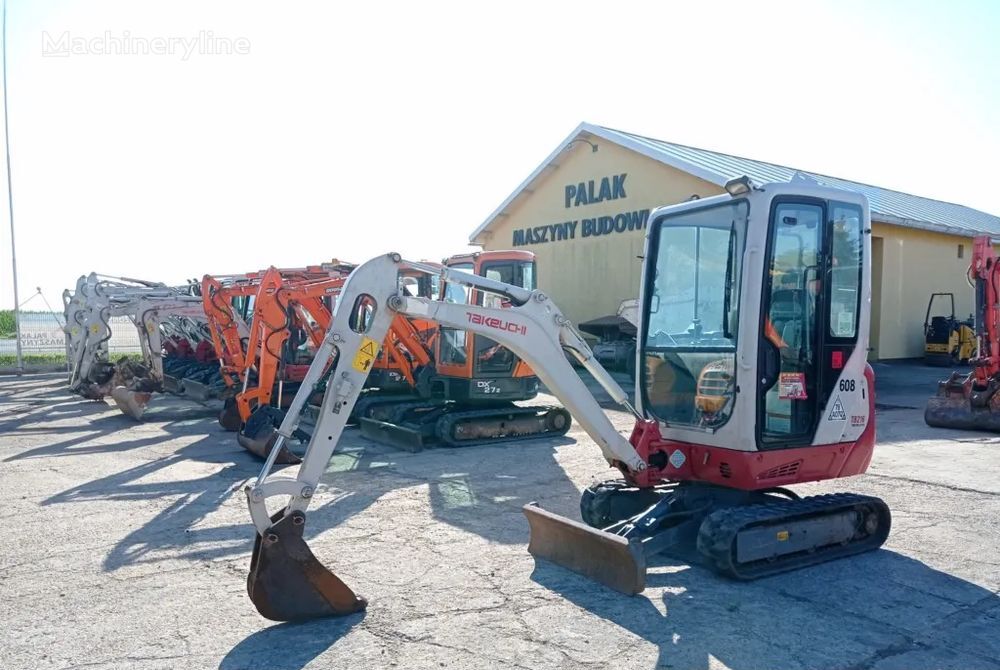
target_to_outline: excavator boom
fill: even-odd
[[[641,471],[646,464],[624,436],[617,432],[562,352],[570,351],[616,401],[629,408],[626,393],[594,359],[588,345],[546,295],[475,275],[404,261],[396,254],[383,255],[360,266],[349,276],[339,297],[330,327],[277,432],[277,440],[258,477],[244,487],[257,536],[247,591],[262,615],[280,621],[351,613],[364,606],[364,601],[321,565],[302,540],[305,512],[331,457],[392,322],[398,314],[487,335],[525,360],[595,440],[610,463],[619,463],[633,471]],[[418,270],[440,275],[443,280],[504,296],[512,304],[508,308],[457,304],[401,295],[397,278],[401,270]],[[317,424],[296,477],[271,473],[283,443],[295,433],[301,412],[332,358],[332,365]],[[290,496],[287,505],[273,516],[267,512],[266,500],[275,496]]]

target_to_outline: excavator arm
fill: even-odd
[[[930,398],[925,408],[925,421],[929,426],[1000,432],[1000,307],[1000,262],[990,236],[977,236],[974,240],[972,258],[967,273],[968,281],[975,291],[975,328],[976,354],[970,361],[972,372],[952,372],[949,378],[940,382],[935,396]]]
[[[258,477],[248,482],[244,489],[257,535],[248,583],[249,594],[262,616],[281,621],[351,613],[363,608],[366,602],[317,561],[303,539],[305,512],[333,453],[394,318],[398,315],[431,321],[489,336],[525,361],[597,443],[608,462],[631,472],[641,472],[647,465],[628,440],[616,430],[562,352],[569,351],[617,402],[634,413],[625,392],[593,357],[590,348],[547,295],[467,273],[402,260],[397,254],[386,254],[359,266],[348,278],[339,297],[331,325],[279,429],[277,439]],[[398,274],[405,270],[437,275],[444,281],[499,295],[510,301],[508,309],[442,302],[407,296],[399,292]],[[296,477],[271,472],[283,443],[295,433],[300,414],[332,358],[332,366],[318,420]],[[268,513],[267,500],[276,496],[289,496],[286,506],[274,514]]]

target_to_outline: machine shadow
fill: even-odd
[[[271,626],[250,635],[230,650],[220,663],[219,670],[247,670],[253,668],[281,670],[300,670],[328,649],[364,619],[365,611],[347,617],[295,623],[284,623]]]
[[[206,560],[248,551],[252,545],[252,536],[244,525],[198,528],[201,522],[234,494],[240,483],[259,472],[260,463],[237,444],[235,436],[222,430],[215,421],[216,410],[198,405],[186,406],[182,403],[159,408],[149,413],[150,421],[158,421],[158,434],[126,439],[137,423],[105,405],[103,415],[86,425],[65,431],[84,432],[69,439],[40,446],[10,457],[7,461],[46,456],[116,453],[144,449],[185,435],[196,439],[161,457],[143,461],[127,469],[90,480],[55,494],[40,502],[42,506],[94,501],[164,501],[154,517],[122,538],[105,557],[103,567],[109,571],[140,562],[155,562],[172,550],[191,560]],[[186,462],[216,464],[223,467],[201,477],[169,477],[169,468]]]
[[[677,566],[648,574],[647,589],[664,588],[662,596],[625,596],[550,563],[538,561],[530,578],[574,604],[658,646],[658,658],[653,668],[710,668],[722,664],[734,670],[787,667],[803,662],[798,653],[814,667],[869,668],[882,658],[927,648],[923,638],[934,635],[937,643],[963,651],[976,645],[959,626],[1000,606],[999,594],[884,548],[875,552],[753,582],[733,582],[701,568]],[[901,666],[913,670],[940,670],[942,657],[917,654]]]
[[[107,554],[102,565],[108,571],[143,562],[156,562],[179,554],[186,560],[211,560],[250,552],[254,533],[248,515],[245,523],[200,527],[207,517],[238,492],[239,484],[259,473],[261,463],[237,444],[234,434],[223,431],[202,406],[169,406],[150,411],[150,420],[168,421],[157,426],[163,433],[126,440],[135,422],[102,404],[104,414],[78,428],[65,428],[73,437],[24,451],[6,459],[10,461],[46,456],[116,453],[140,450],[183,435],[198,438],[162,457],[73,486],[42,501],[42,506],[91,501],[162,501],[156,515],[124,536]],[[520,443],[450,449],[430,449],[414,455],[367,442],[352,430],[345,436],[348,446],[337,449],[322,483],[334,492],[332,497],[310,509],[311,528],[315,533],[341,524],[396,489],[417,486],[429,486],[431,508],[435,518],[490,539],[507,543],[526,541],[527,524],[510,524],[508,515],[529,499],[515,496],[529,478],[535,485],[529,487],[535,498],[578,499],[578,492],[551,456],[553,440],[533,440]],[[172,466],[191,461],[222,465],[221,469],[197,478],[166,476]],[[57,427],[48,431],[58,435],[62,429]],[[572,442],[565,438],[556,444]]]
[[[572,515],[581,494],[554,457],[554,446],[573,443],[570,438],[546,439],[503,444],[430,449],[414,454],[394,450],[362,439],[353,441],[353,446],[335,453],[322,483],[334,495],[334,499],[309,511],[309,525],[313,533],[337,526],[370,507],[386,495],[403,489],[426,487],[432,518],[494,542],[509,544],[526,543],[528,526],[521,515],[521,506],[535,500],[549,501],[546,506]]]

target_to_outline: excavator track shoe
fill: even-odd
[[[284,622],[349,615],[365,609],[367,601],[353,592],[345,583],[318,561],[303,538],[305,515],[301,510],[288,513],[281,511],[272,517],[273,524],[262,536],[258,534],[255,541],[247,584],[248,595],[261,615],[271,620]]]
[[[930,398],[925,407],[924,419],[926,424],[932,427],[1000,432],[1000,413],[989,406],[981,408],[974,408],[969,399],[958,395],[946,396],[937,396]]]
[[[627,595],[633,595],[641,592],[645,589],[646,567],[645,556],[640,542],[618,536],[542,509],[535,503],[529,503],[522,508],[530,526],[530,538],[528,550],[532,555],[573,571]]]
[[[152,394],[148,392],[136,391],[131,390],[123,386],[118,386],[113,389],[111,394],[114,401],[120,410],[125,414],[136,421],[140,421],[150,400]]]
[[[698,552],[709,561],[718,572],[738,580],[752,580],[878,549],[887,538],[891,525],[890,511],[884,501],[875,497],[842,493],[813,496],[792,501],[758,504],[721,509],[710,514],[702,521],[697,540]]]
[[[237,436],[238,443],[247,450],[262,460],[267,458],[277,441],[278,435],[275,425],[280,425],[283,412],[270,406],[263,406],[254,411]],[[275,460],[275,464],[289,465],[301,463],[302,459],[290,451],[283,443]]]

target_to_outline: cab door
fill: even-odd
[[[760,449],[792,448],[812,444],[821,421],[841,422],[847,420],[846,409],[837,392],[856,390],[835,388],[844,366],[857,344],[861,279],[861,209],[856,205],[802,197],[785,197],[772,200],[764,268],[758,350],[758,395],[757,440]]]

